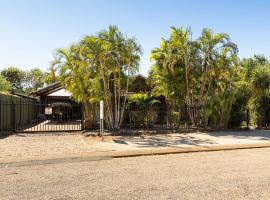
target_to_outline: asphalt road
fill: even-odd
[[[93,159],[61,160],[49,162],[27,163],[22,165],[0,166],[0,199],[108,199],[197,199],[270,199],[270,148],[261,149],[241,150],[210,152],[195,153],[140,157],[107,159]]]

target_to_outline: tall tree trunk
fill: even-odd
[[[104,98],[106,110],[107,111],[106,115],[108,116],[108,120],[110,128],[114,129],[114,124],[112,108],[111,103],[112,99],[111,101],[111,94],[109,86],[107,82],[108,81],[110,81],[110,78],[106,78],[104,74],[104,72],[105,71],[101,70],[101,77],[103,82],[104,88],[103,87],[104,94]]]
[[[89,129],[91,129],[93,126],[93,122],[92,109],[91,105],[89,103],[85,102],[84,105],[84,117],[85,121],[84,124],[84,128]]]
[[[118,80],[118,103],[117,118],[117,127],[119,130],[121,126],[121,97],[122,97],[121,93],[122,89],[121,84],[121,73],[122,69],[119,69]],[[123,105],[122,105],[123,108],[125,106]]]
[[[114,117],[114,128],[118,129],[117,128],[117,120],[118,116],[116,115],[118,115],[117,111],[118,111],[117,94],[117,83],[116,79],[117,81],[116,73],[114,73],[113,76],[114,76],[113,79],[114,95],[114,107],[113,111]]]
[[[119,124],[120,122],[120,126],[121,126],[124,114],[126,102],[127,100],[128,93],[129,79],[129,74],[128,72],[127,78],[127,82],[125,90],[125,93],[123,105],[121,112],[120,120]]]

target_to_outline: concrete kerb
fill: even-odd
[[[213,151],[217,151],[238,150],[245,149],[266,148],[270,148],[270,141],[269,143],[257,144],[245,144],[227,145],[207,146],[186,147],[172,147],[159,149],[155,149],[135,150],[131,150],[124,152],[113,152],[113,154],[109,156],[115,158],[130,157],[142,156],[161,155],[171,154],[184,153],[207,152]]]
[[[63,157],[43,158],[38,159],[34,160],[27,160],[15,162],[8,162],[0,163],[0,168],[3,168],[7,166],[10,167],[28,166],[35,165],[56,164],[59,163],[78,162],[93,161],[97,161],[110,159],[115,158],[136,157],[141,156],[164,155],[168,154],[187,153],[205,152],[216,151],[240,150],[243,149],[267,148],[270,148],[270,141],[269,143],[255,144],[243,144],[229,145],[207,146],[185,147],[173,147],[154,149],[133,150],[121,151],[117,151],[99,152],[89,153],[77,155],[72,155]]]

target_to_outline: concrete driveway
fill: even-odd
[[[113,151],[137,150],[150,149],[156,149],[169,148],[176,147],[174,148],[189,147],[207,147],[223,145],[251,144],[265,144],[270,142],[270,131],[261,130],[259,131],[228,131],[206,132],[196,132],[183,134],[183,133],[162,134],[152,135],[131,136],[127,136],[105,137],[105,141],[101,143],[101,140],[94,137],[88,137],[84,138],[84,141],[98,151],[102,150]]]
[[[129,148],[147,148],[178,147],[182,147],[205,146],[229,145],[238,144],[244,144],[265,143],[270,142],[270,131],[261,130],[259,131],[228,131],[206,132],[198,132],[183,134],[175,133],[171,134],[149,135],[145,135],[134,137],[135,136],[129,137],[118,137],[112,140],[120,145],[125,145]]]

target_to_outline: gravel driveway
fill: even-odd
[[[89,153],[93,152],[94,150],[91,145],[87,145],[84,141],[80,133],[72,134],[67,133],[65,134],[21,134],[10,136],[6,138],[0,140],[0,162],[15,162],[27,160],[45,159],[49,159],[61,157],[67,157]]]
[[[23,199],[94,199],[143,199],[148,200],[152,199],[211,200],[237,200],[270,199],[270,148],[263,149],[242,150],[181,154],[126,158],[122,158],[107,160],[63,163],[55,164],[5,168],[0,168],[0,199],[10,200]]]

